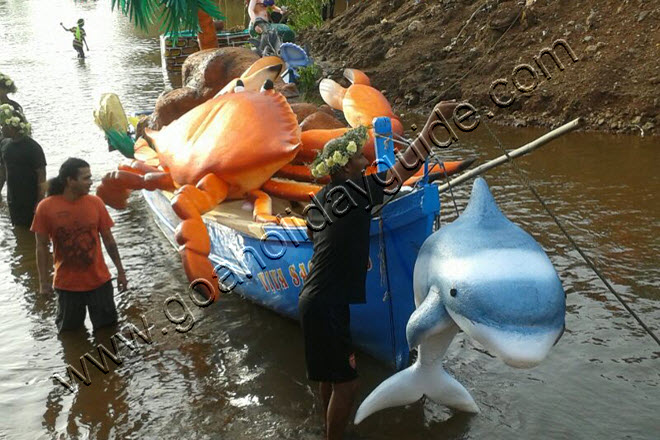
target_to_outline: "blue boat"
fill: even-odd
[[[424,241],[433,231],[435,221],[440,211],[438,186],[427,183],[424,178],[413,191],[399,194],[383,207],[371,223],[369,265],[366,284],[367,304],[351,305],[351,327],[354,344],[363,351],[397,369],[408,366],[408,347],[405,334],[406,323],[414,309],[412,274],[418,251]],[[223,290],[237,293],[249,300],[290,318],[298,319],[297,307],[298,297],[308,272],[313,249],[304,227],[283,227],[276,225],[255,223],[242,207],[243,201],[224,202],[215,210],[203,216],[211,241],[210,259],[215,267]],[[154,213],[155,220],[170,242],[177,247],[174,232],[180,220],[170,206],[171,194],[160,191],[143,191],[143,196]],[[380,167],[393,163],[393,152],[391,140],[377,136],[376,151],[379,158],[383,158]],[[377,133],[391,133],[389,118],[377,118],[374,125]]]

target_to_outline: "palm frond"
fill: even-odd
[[[137,27],[146,32],[149,26],[154,22],[157,17],[157,7],[161,2],[158,0],[112,0],[111,5],[112,10],[114,11],[116,6],[121,11],[123,15],[127,16],[132,23]]]
[[[111,6],[113,11],[116,7],[137,27],[146,31],[148,26],[157,20],[161,22],[160,31],[164,33],[175,33],[181,30],[191,30],[195,32],[199,32],[199,22],[197,14],[198,10],[202,10],[214,19],[225,19],[218,6],[214,0],[112,0]],[[158,13],[162,6],[162,12]]]

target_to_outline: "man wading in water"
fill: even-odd
[[[369,233],[372,207],[383,203],[384,194],[396,194],[402,183],[418,170],[430,153],[432,124],[438,120],[436,112],[450,112],[456,104],[441,103],[435,108],[420,135],[400,157],[390,170],[367,176],[363,175],[368,162],[361,151],[367,137],[366,127],[359,127],[326,144],[322,153],[311,166],[313,175],[318,178],[329,174],[332,180],[316,196],[316,200],[306,208],[308,234],[313,243],[312,267],[299,298],[299,312],[304,338],[307,373],[310,380],[320,382],[320,393],[323,404],[326,439],[341,440],[351,413],[358,386],[356,363],[351,341],[349,304],[366,303],[365,283],[369,253]]]
[[[88,52],[89,48],[86,41],[86,33],[83,27],[84,25],[84,19],[80,18],[77,22],[77,27],[67,28],[60,22],[62,28],[74,34],[73,47],[78,53],[78,58],[84,59],[85,57],[83,46],[83,42]]]
[[[41,294],[51,293],[54,287],[58,297],[58,307],[56,321],[59,332],[83,328],[87,307],[95,330],[118,322],[110,274],[103,257],[99,235],[102,239],[108,254],[117,268],[117,283],[120,291],[127,289],[127,280],[111,229],[113,222],[100,198],[89,193],[92,182],[89,164],[82,159],[69,158],[61,166],[57,177],[49,181],[48,197],[38,204],[31,230],[36,234],[36,254]],[[54,279],[51,285],[48,267],[48,242],[53,241],[53,257],[55,269]]]

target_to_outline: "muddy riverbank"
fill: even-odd
[[[640,135],[658,135],[660,131],[660,98],[657,92],[660,85],[660,64],[657,59],[660,42],[660,10],[653,1],[580,1],[530,0],[526,2],[457,0],[429,1],[378,0],[358,2],[320,28],[303,34],[302,41],[308,45],[317,63],[323,67],[325,76],[340,77],[344,67],[363,69],[370,77],[374,86],[383,90],[397,112],[425,114],[442,98],[467,100],[498,123],[517,126],[555,126],[581,115],[585,120],[584,129]],[[558,67],[551,53],[541,54],[545,48],[552,49],[563,70]]]

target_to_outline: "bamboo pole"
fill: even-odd
[[[464,182],[510,160],[524,155],[577,128],[582,124],[581,118],[577,118],[525,145],[498,157],[475,168],[439,186],[438,191],[441,193]]]

